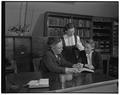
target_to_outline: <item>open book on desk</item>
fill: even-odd
[[[80,72],[89,72],[93,73],[94,71],[94,70],[86,68],[81,68],[77,71]]]
[[[32,80],[27,83],[28,87],[31,88],[36,88],[49,87],[49,79],[42,79],[38,80]]]
[[[75,64],[71,67],[76,68],[77,68],[79,73],[84,72],[93,72],[95,71],[86,67],[85,66],[84,68],[82,63],[77,63],[79,64]]]

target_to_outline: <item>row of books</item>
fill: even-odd
[[[110,34],[112,32],[110,30],[102,29],[95,29],[93,30],[94,34],[97,33]]]
[[[90,30],[86,29],[79,29],[78,28],[77,33],[80,37],[91,37],[91,35]]]
[[[112,19],[102,18],[104,17],[100,18],[102,17],[97,17],[93,19],[95,22],[112,22]]]
[[[67,18],[63,18],[53,17],[48,17],[47,24],[47,26],[64,26],[68,23],[71,22],[71,19]]]
[[[109,34],[99,33],[95,33],[92,35],[96,36],[100,36],[99,37],[103,36],[104,37],[108,36],[109,38],[110,34],[109,32]]]
[[[62,28],[48,28],[48,35],[51,36],[59,36],[64,35],[64,29]],[[91,35],[90,30],[86,29],[79,29],[75,31],[78,33],[75,33],[81,37],[91,37]]]
[[[116,45],[114,45],[113,50],[113,56],[116,56],[117,57],[119,52],[118,49],[119,47]]]
[[[108,27],[101,26],[97,25],[94,25],[93,29],[100,29],[104,30],[102,29],[106,30],[110,30],[112,28]]]
[[[88,20],[84,20],[78,19],[80,20],[76,19],[73,19],[72,21],[76,28],[77,27],[91,27],[91,22]]]
[[[75,26],[76,27],[91,27],[91,22],[89,20],[75,19],[64,18],[56,17],[48,17],[47,24],[47,26],[63,26],[63,27],[68,23],[72,22]]]
[[[111,33],[112,27],[112,20],[108,18],[105,18],[97,17],[93,19],[93,29],[92,27],[93,31],[93,39],[96,40],[96,48],[100,50],[100,52],[105,53],[110,53],[111,51],[111,41],[112,31]]]
[[[64,35],[64,33],[63,28],[48,28],[48,36],[60,36]]]
[[[113,44],[114,46],[118,46],[118,26],[117,25],[113,25]]]

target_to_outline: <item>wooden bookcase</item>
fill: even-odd
[[[112,29],[113,19],[112,18],[102,17],[93,17],[93,22],[92,20],[93,24],[93,28],[92,26],[93,33],[92,31],[93,36],[92,34],[93,39],[96,41],[96,50],[100,51],[101,53],[108,54],[112,54],[112,45],[113,47],[112,40]]]
[[[23,36],[6,36],[5,39],[5,53],[6,53],[5,55],[7,56],[4,56],[10,60],[14,60],[15,64],[16,62],[17,69],[17,73],[22,72],[28,72],[33,71],[32,56],[32,39],[31,37]]]
[[[92,16],[84,15],[72,14],[68,13],[52,12],[46,12],[44,18],[44,36],[48,36],[46,37],[53,36],[62,36],[64,33],[64,28],[65,24],[70,23],[68,22],[72,22],[75,26],[76,31],[75,33],[80,36],[81,40],[83,43],[84,45],[84,41],[88,39],[93,38],[96,42],[96,50],[100,52],[104,55],[104,54],[111,55],[112,55],[113,51],[113,44],[114,46],[112,39],[113,41],[113,35],[112,37],[113,31],[113,20],[112,18],[104,17]]]
[[[75,33],[80,36],[81,39],[87,39],[91,38],[92,30],[91,26],[92,24],[92,16],[81,15],[75,14],[64,13],[54,12],[46,12],[44,18],[44,36],[62,36],[64,33],[64,28],[66,24],[72,22],[75,26],[76,31]]]
[[[113,24],[113,30],[112,35],[113,41],[112,39],[113,43],[113,55],[114,57],[118,57],[118,51],[119,53],[118,48],[118,39],[119,41],[118,35],[119,37],[118,31],[119,23],[118,25],[118,20],[116,19],[114,19]]]
[[[118,74],[119,70],[118,69],[119,65],[118,54],[119,50],[118,52],[118,36],[119,36],[118,32],[118,28],[119,24],[118,23],[118,19],[113,19],[113,26],[112,30],[113,28],[112,37],[113,38],[112,41],[113,45],[112,50],[113,48],[113,53],[110,59],[109,64],[109,75],[113,77],[118,78]]]

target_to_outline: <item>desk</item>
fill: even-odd
[[[64,85],[64,89],[62,89],[62,83],[61,85],[59,74],[51,73],[49,73],[45,76],[43,76],[49,78],[49,88],[44,88],[30,89],[26,87],[23,86],[31,80],[36,80],[42,78],[43,78],[43,77],[40,72],[25,72],[27,73],[23,72],[25,73],[13,74],[8,75],[6,79],[9,83],[17,86],[16,89],[9,89],[8,92],[15,92],[24,93],[28,93],[33,92],[31,93],[46,92],[75,92],[71,90],[67,90],[65,89],[77,88],[75,87],[80,87],[88,85],[91,85],[97,83],[111,81],[115,80],[115,79],[106,75],[105,75],[98,73],[90,73],[84,72],[79,74],[75,74],[73,75],[73,79],[69,81],[66,81]]]

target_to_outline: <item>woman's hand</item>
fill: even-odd
[[[94,69],[94,66],[93,65],[85,64],[85,68],[86,67],[90,69]]]
[[[83,64],[82,63],[79,63],[75,64],[71,67],[75,68],[79,68],[77,69],[82,68],[83,68]]]
[[[76,68],[66,68],[65,71],[67,73],[77,73],[78,71],[78,69]]]

